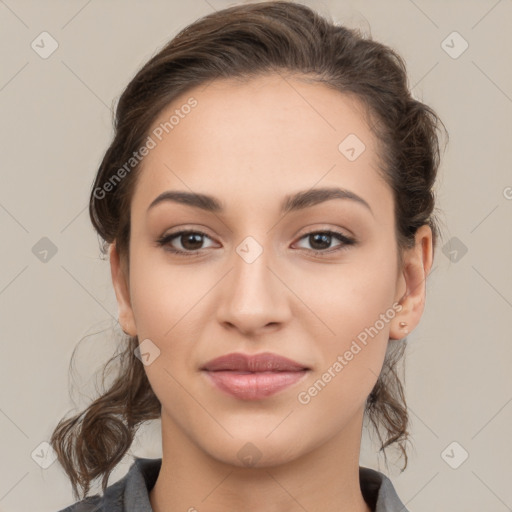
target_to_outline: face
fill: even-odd
[[[408,276],[398,268],[392,190],[379,176],[376,140],[366,123],[361,103],[324,86],[272,75],[246,82],[218,81],[189,91],[161,113],[149,133],[155,144],[144,159],[131,204],[130,263],[125,282],[114,257],[113,275],[123,329],[146,343],[149,364],[144,367],[154,392],[162,404],[162,425],[170,431],[184,435],[190,444],[219,461],[243,466],[243,450],[254,450],[261,466],[289,462],[332,439],[360,435],[363,408],[380,372],[389,338],[404,337],[397,324],[408,315],[409,329],[419,320],[422,288],[415,290],[419,297],[413,307],[401,301],[408,287]],[[275,388],[265,397],[265,387],[246,377],[212,379],[213,373],[202,370],[207,362],[233,352],[248,355],[271,353],[293,360],[305,371],[274,373],[266,382]],[[212,195],[214,201],[203,201],[203,207],[161,196],[166,192]],[[174,113],[173,129],[161,130]],[[223,381],[234,393],[227,392],[214,383]],[[314,194],[318,189],[342,189],[337,192]],[[206,208],[215,202],[219,209]],[[276,391],[284,381],[289,384]]]

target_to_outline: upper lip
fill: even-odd
[[[310,369],[302,364],[285,357],[272,353],[267,352],[254,355],[248,355],[241,353],[232,353],[218,357],[208,362],[200,368],[201,370],[214,371],[229,370],[234,371],[257,372],[272,371],[276,372],[281,371],[298,371]]]

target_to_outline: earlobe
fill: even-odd
[[[114,241],[109,248],[109,255],[112,280],[118,305],[119,318],[119,322],[123,331],[130,336],[136,336],[137,332],[130,298],[128,278],[128,269],[124,268],[115,243]]]
[[[402,308],[391,324],[390,333],[390,339],[402,339],[418,325],[424,310],[426,293],[426,280],[431,268],[433,257],[432,230],[429,225],[424,225],[417,229],[415,237],[416,242],[414,247],[404,252],[404,262],[402,272],[399,277],[399,281],[402,285],[405,284],[405,293],[401,293],[402,297],[397,299]]]

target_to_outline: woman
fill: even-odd
[[[433,191],[439,160],[438,128],[442,124],[432,109],[411,97],[403,60],[391,49],[321,17],[306,6],[289,2],[262,2],[231,7],[202,18],[182,31],[142,67],[123,93],[117,107],[114,138],[101,163],[90,197],[90,215],[109,255],[121,326],[127,337],[118,377],[104,394],[79,415],[60,421],[50,441],[72,483],[75,497],[86,496],[94,479],[102,476],[103,496],[88,497],[65,511],[257,510],[357,512],[406,510],[385,474],[358,465],[364,418],[378,431],[382,450],[395,443],[407,461],[408,413],[396,366],[404,351],[407,334],[415,328],[423,314],[426,284],[438,235]],[[127,452],[141,423],[161,417],[163,458],[137,458],[124,478],[108,487],[108,476]]]

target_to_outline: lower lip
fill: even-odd
[[[259,400],[270,396],[298,382],[304,378],[308,370],[301,370],[303,371],[257,372],[252,373],[232,371],[205,371],[209,378],[219,389],[239,399],[248,400]]]

